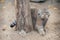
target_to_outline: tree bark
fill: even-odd
[[[31,31],[33,29],[32,25],[32,21],[31,17],[30,8],[29,0],[17,0],[17,6],[18,10],[17,17],[17,30],[21,31],[22,29],[26,31],[27,32]]]

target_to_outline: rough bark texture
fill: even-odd
[[[26,31],[27,32],[31,31],[33,29],[32,24],[31,14],[30,11],[29,0],[17,0],[17,6],[18,10],[17,17],[17,30],[22,30],[22,29]]]

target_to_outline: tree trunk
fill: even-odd
[[[17,6],[18,10],[17,17],[17,30],[21,31],[22,29],[26,31],[27,32],[31,31],[33,29],[32,25],[32,21],[31,17],[30,8],[29,0],[17,0]]]

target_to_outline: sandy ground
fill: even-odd
[[[0,17],[0,28],[1,26],[0,30],[2,27],[3,25],[5,29],[6,28],[8,30],[3,31],[5,30],[1,30],[0,31],[0,40],[57,40],[58,37],[58,40],[60,40],[59,36],[54,32],[53,31],[49,32],[51,31],[47,31],[47,33],[43,36],[42,36],[38,33],[34,31],[31,32],[25,35],[22,34],[21,36],[18,32],[12,30],[9,26],[12,21],[15,21],[13,20],[17,18],[14,18],[17,16],[13,13],[17,13],[15,12],[16,11],[13,5],[12,7],[10,2],[9,4],[2,7],[2,9],[0,9],[0,14],[1,12]],[[33,3],[32,2],[32,6],[36,8],[39,8],[37,7],[42,8],[42,6],[38,5],[38,2],[37,4]],[[40,4],[43,5],[43,8],[47,8],[47,7],[49,3],[50,2],[48,2],[44,4]],[[8,29],[9,27],[11,29]],[[46,4],[46,5],[45,6],[45,4]],[[4,9],[5,9],[5,10],[4,11]],[[8,25],[8,28],[7,27]],[[13,11],[13,10],[14,10],[14,11]]]

